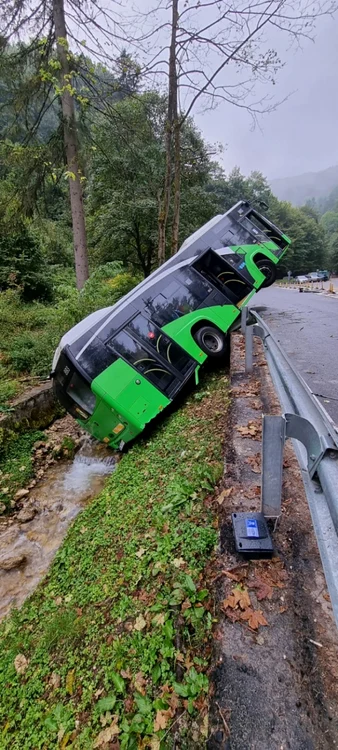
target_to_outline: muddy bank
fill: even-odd
[[[106,477],[114,470],[117,457],[103,445],[86,439],[72,460],[52,460],[51,465],[46,464],[38,481],[34,480],[34,484],[28,496],[24,496],[18,504],[17,512],[10,518],[2,519],[0,527],[0,618],[4,617],[13,607],[19,607],[27,597],[32,593],[47,570],[70,525],[83,506],[100,492]],[[64,426],[56,423],[52,431],[61,437]],[[37,448],[43,458],[43,446]]]

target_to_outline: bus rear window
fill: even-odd
[[[78,373],[74,372],[67,387],[67,395],[74,401],[88,414],[92,414],[94,410],[96,401],[96,396],[91,390],[89,385]]]

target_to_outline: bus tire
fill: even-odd
[[[194,339],[202,351],[211,357],[218,358],[224,356],[227,348],[227,343],[226,336],[217,328],[213,326],[203,326],[194,333]]]
[[[275,282],[277,273],[277,267],[273,262],[268,259],[259,259],[256,264],[259,269],[265,276],[265,280],[261,286],[261,288],[265,288],[271,286]]]

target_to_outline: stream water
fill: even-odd
[[[116,464],[116,459],[103,445],[87,440],[71,462],[56,464],[46,471],[45,475],[32,492],[30,498],[37,511],[33,519],[25,523],[20,523],[16,520],[7,528],[0,530],[0,540],[1,558],[15,556],[24,558],[21,564],[8,570],[0,569],[0,620],[13,608],[21,606],[25,599],[32,593],[47,570],[72,521],[81,510],[85,503],[97,495],[103,486],[106,476],[114,471]]]

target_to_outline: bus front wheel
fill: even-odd
[[[263,274],[265,276],[265,280],[261,286],[262,289],[268,287],[274,283],[276,279],[276,265],[271,261],[267,259],[259,259],[256,264],[259,269]]]
[[[227,349],[227,343],[225,335],[218,329],[212,326],[203,326],[194,333],[194,338],[201,350],[211,357],[222,357]]]

